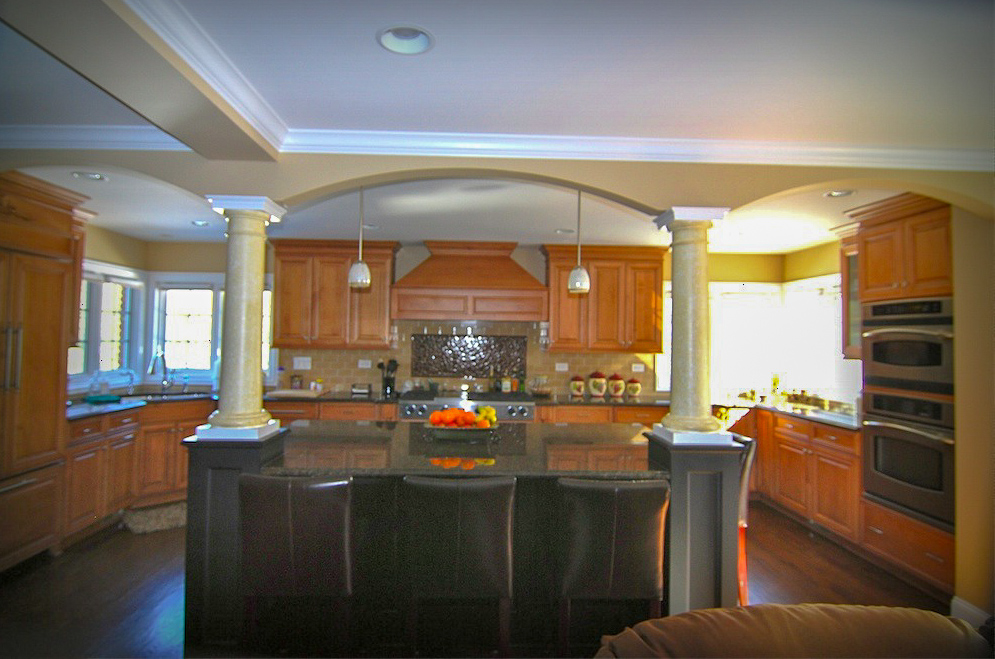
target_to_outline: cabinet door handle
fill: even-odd
[[[870,525],[868,525],[868,529],[873,532],[879,535],[884,535],[884,531],[874,526]]]
[[[3,389],[5,390],[10,387],[11,377],[11,372],[13,361],[13,338],[12,327],[8,325],[5,329],[5,346],[5,367]]]
[[[0,489],[0,495],[26,486],[37,482],[37,478],[29,478],[21,481],[15,484]]]
[[[83,434],[89,434],[94,431],[92,427],[84,427],[82,431]]]
[[[936,562],[941,564],[945,563],[945,559],[931,552],[925,551],[925,556]]]
[[[16,362],[14,366],[14,373],[13,380],[11,384],[11,388],[16,390],[19,389],[21,373],[23,353],[23,336],[22,327],[18,327],[14,329],[15,338]]]

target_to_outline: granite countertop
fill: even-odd
[[[347,392],[335,392],[328,390],[316,395],[312,395],[305,390],[301,390],[302,394],[296,395],[288,393],[275,395],[271,392],[264,393],[263,401],[312,402],[370,402],[380,404],[396,404],[399,400],[395,397],[385,398],[379,395],[364,396],[360,395],[353,395]]]
[[[565,394],[552,394],[549,398],[535,398],[536,405],[620,405],[643,406],[665,406],[670,404],[670,392],[659,392],[641,395],[637,397],[626,396],[619,398],[613,398],[609,396],[601,397],[592,397],[588,395],[581,397],[576,397]]]
[[[98,403],[88,403],[84,401],[74,402],[66,408],[66,419],[71,421],[83,418],[141,407],[151,403],[164,403],[211,399],[217,399],[216,395],[210,392],[192,392],[190,393],[140,394],[122,396],[118,402]]]
[[[262,467],[263,474],[294,476],[318,476],[344,474],[373,475],[525,475],[590,476],[604,478],[666,478],[666,472],[637,470],[629,471],[556,471],[548,469],[548,448],[557,445],[569,445],[582,448],[645,447],[649,444],[643,433],[650,429],[640,424],[552,424],[521,422],[503,422],[491,431],[470,430],[465,438],[449,439],[438,437],[424,422],[355,422],[298,420],[290,424],[284,437],[282,454]],[[357,455],[376,456],[379,467],[347,468],[349,452]]]
[[[754,407],[809,420],[836,426],[852,430],[858,430],[861,428],[859,415],[833,412],[810,406],[792,404],[772,405],[756,403]]]

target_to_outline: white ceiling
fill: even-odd
[[[750,0],[579,0],[425,1],[124,0],[126,5],[280,153],[383,153],[860,166],[960,170],[990,169],[993,138],[992,2],[977,0]],[[527,244],[575,241],[575,235],[554,232],[576,227],[576,191],[557,186],[508,180],[441,179],[375,186],[365,191],[367,238],[414,242],[425,239],[506,240]],[[0,148],[53,146],[97,148],[141,135],[150,150],[187,149],[184,145],[11,29],[0,26]],[[99,226],[147,240],[223,240],[223,224],[203,198],[126,167],[98,166],[107,182],[73,180],[70,172],[87,168],[87,159],[78,155],[63,166],[22,167],[23,171],[86,194]],[[738,207],[710,233],[711,251],[780,253],[834,239],[828,228],[846,222],[841,211],[896,193],[870,187],[841,199],[825,199],[823,190],[807,189]],[[591,195],[584,195],[582,236],[586,244],[667,244],[646,213]],[[358,222],[358,196],[354,190],[290,210],[270,236],[355,239]],[[416,25],[433,34],[435,46],[424,55],[399,57],[375,42],[376,31],[397,24]],[[193,227],[192,220],[208,220],[207,228]]]

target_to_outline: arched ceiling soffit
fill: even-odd
[[[578,181],[532,173],[498,169],[434,168],[434,169],[387,172],[369,176],[350,179],[319,187],[281,200],[281,204],[292,210],[302,209],[330,198],[355,191],[361,188],[370,188],[392,184],[446,179],[493,180],[543,184],[570,189],[579,190],[586,194],[600,197],[650,216],[659,215],[664,209],[658,209],[634,199]]]

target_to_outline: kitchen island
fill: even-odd
[[[501,423],[491,432],[475,432],[476,440],[447,440],[421,422],[376,422],[299,421],[263,441],[184,440],[190,454],[187,539],[186,638],[189,653],[210,652],[211,647],[235,644],[241,636],[243,607],[239,587],[240,556],[238,482],[240,472],[299,477],[353,477],[354,591],[361,639],[378,653],[396,653],[403,628],[405,568],[399,557],[402,502],[397,498],[402,477],[410,474],[449,477],[512,475],[518,478],[513,532],[514,586],[512,641],[526,655],[544,654],[552,646],[556,616],[554,553],[556,541],[556,479],[561,476],[613,479],[670,478],[664,460],[649,461],[649,428],[640,424],[581,424]],[[625,603],[607,614],[623,616],[623,627],[645,616],[645,603]],[[619,629],[604,629],[604,618],[594,617],[586,624],[596,625],[595,636]],[[568,453],[576,458],[572,463],[561,460]]]
[[[525,641],[534,654],[550,644],[556,612],[551,570],[555,540],[555,485],[558,475],[634,479],[667,478],[666,471],[648,469],[646,427],[638,424],[565,424],[501,423],[490,432],[470,431],[474,439],[446,440],[420,422],[378,422],[296,421],[280,434],[262,442],[184,441],[190,452],[190,483],[188,495],[187,586],[186,638],[191,651],[235,643],[240,638],[243,608],[239,591],[239,558],[237,478],[241,472],[304,477],[353,477],[355,596],[363,605],[356,608],[365,642],[385,653],[402,638],[404,566],[400,563],[398,533],[401,528],[401,506],[397,496],[401,479],[408,474],[460,477],[511,475],[518,477],[514,530],[514,571],[515,607],[513,634],[516,644]],[[558,448],[618,457],[593,463],[596,468],[550,469],[550,450],[555,457]],[[636,451],[643,460],[627,460]]]

